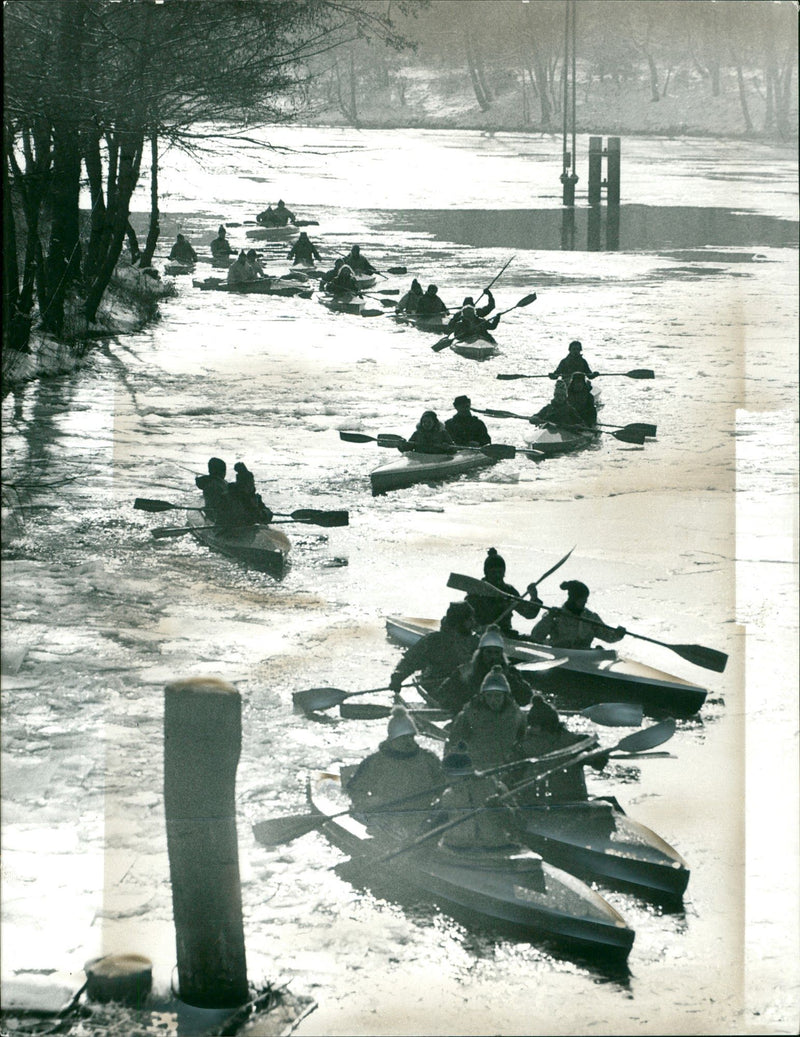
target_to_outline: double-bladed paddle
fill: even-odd
[[[535,292],[522,298],[513,306],[496,314],[495,317],[498,318],[517,308],[525,307],[535,301],[537,297]],[[453,343],[457,336],[453,331],[432,345],[432,350],[438,352],[443,350]]]
[[[581,716],[601,726],[618,727],[637,727],[642,723],[643,711],[641,705],[630,703],[614,703],[602,702],[578,711],[558,711],[563,716]],[[339,708],[340,716],[345,719],[385,719],[391,716],[393,706],[376,703],[355,703],[341,702]],[[433,721],[446,721],[452,718],[452,713],[442,709],[426,709],[416,710],[412,708],[409,712],[412,718]]]
[[[454,454],[463,451],[471,451],[483,453],[488,457],[498,460],[515,458],[516,449],[513,445],[497,444],[488,444],[481,447],[443,445],[441,449],[437,448],[436,454]],[[375,442],[378,446],[386,448],[401,448],[408,445],[408,440],[398,435],[388,434],[379,434],[377,437],[355,432],[339,431],[339,436],[343,441],[357,443]],[[426,454],[432,451],[421,451]],[[411,444],[412,452],[415,446]]]
[[[588,376],[591,378],[604,376],[605,377],[625,377],[633,379],[645,380],[654,379],[655,375],[653,370],[647,369],[636,369],[626,372],[616,372],[598,373]],[[495,377],[500,380],[514,380],[528,378],[550,378],[549,374],[544,375],[515,373],[516,374],[499,374]]]
[[[349,525],[349,513],[345,510],[298,509],[290,513],[273,512],[274,517],[285,519],[292,522],[317,525],[330,528]],[[154,513],[170,510],[195,511],[203,511],[203,507],[186,507],[161,500],[137,498],[134,503],[134,509]],[[166,536],[175,535],[158,530],[154,530],[153,535]],[[192,528],[202,527],[185,527],[189,532]]]
[[[717,672],[723,672],[727,663],[728,655],[720,651],[699,645],[689,644],[671,644],[626,630],[626,635],[665,647],[695,665]],[[451,573],[447,582],[447,586],[469,594],[500,598],[520,602],[526,599],[506,593],[485,581],[462,574]],[[608,628],[606,624],[581,617],[581,622],[603,629]],[[546,611],[560,611],[559,607],[543,605],[540,607]]]
[[[312,712],[328,709],[340,704],[349,698],[367,694],[391,690],[388,685],[382,687],[353,692],[348,692],[342,689],[328,687],[310,688],[293,693],[292,698],[295,709],[305,712]],[[390,713],[392,707],[387,707]]]
[[[657,426],[653,424],[638,422],[622,425],[614,425],[606,423],[596,423],[596,428],[607,429],[614,429],[648,437],[655,437],[657,433]],[[496,418],[512,418],[526,421],[530,423],[530,417],[506,410],[492,409],[481,409],[473,407],[473,412]]]

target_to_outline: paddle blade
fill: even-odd
[[[306,814],[272,818],[253,824],[253,834],[258,842],[266,846],[274,846],[289,842],[322,826],[326,818],[316,815]]]
[[[379,447],[392,448],[398,448],[408,442],[401,436],[393,434],[379,434],[376,440]]]
[[[630,431],[648,437],[655,437],[657,434],[657,426],[653,424],[641,423],[630,423],[623,428],[627,431]]]
[[[378,316],[383,315],[384,311],[376,309],[365,309],[360,310],[360,315],[365,318],[369,318]]]
[[[634,752],[643,752],[662,744],[671,738],[675,732],[676,722],[671,718],[660,723],[651,726],[641,731],[632,734],[624,738],[614,747],[613,751]]]
[[[304,523],[317,525],[328,528],[345,526],[349,525],[349,512],[345,510],[324,511],[311,509],[299,509],[291,513],[291,517],[294,521]]]
[[[698,666],[720,673],[724,672],[728,659],[728,654],[704,646],[696,645],[668,645],[666,646],[686,660]]]
[[[442,351],[450,346],[453,340],[452,335],[447,335],[433,344],[431,348],[435,352]]]
[[[487,409],[480,410],[474,408],[477,412],[493,418],[517,418],[527,421],[529,417],[505,410]]]
[[[520,308],[525,307],[529,305],[537,299],[536,293],[531,293],[516,303],[515,308]],[[504,312],[510,312],[509,310]]]
[[[292,698],[295,709],[305,712],[328,709],[339,704],[346,698],[348,693],[341,689],[326,687],[312,688],[293,693]]]
[[[635,369],[626,373],[626,376],[633,379],[642,379],[647,380],[654,379],[655,377],[654,371],[649,369]]]
[[[339,709],[340,716],[345,719],[384,719],[390,717],[392,712],[393,707],[376,703],[361,703],[341,702]]]
[[[506,599],[517,601],[522,599],[507,594],[483,580],[477,579],[464,574],[451,573],[447,582],[447,586],[467,594]]]
[[[513,459],[516,455],[516,449],[513,445],[499,444],[489,444],[480,448],[480,452],[489,457],[497,460],[504,459]]]
[[[375,437],[359,433],[346,431],[339,431],[339,436],[343,441],[357,443],[375,442],[376,441]]]
[[[137,498],[134,502],[133,509],[154,513],[170,510],[175,510],[179,507],[163,500]]]
[[[600,703],[583,709],[579,714],[602,726],[637,727],[642,723],[643,713],[641,705],[629,703]]]
[[[407,273],[407,268],[404,266],[396,266],[387,268],[387,272],[394,275],[401,275]]]
[[[546,375],[511,374],[499,374],[495,376],[499,380],[514,380],[526,378],[539,378],[550,377]]]
[[[191,532],[193,528],[214,528],[212,527],[163,527],[151,531],[151,535],[153,539],[159,539],[179,537]]]
[[[385,289],[380,289],[380,295],[400,295],[400,288],[393,289],[389,289],[383,288]]]
[[[619,441],[636,445],[643,446],[645,442],[645,436],[640,433],[626,429],[609,432],[613,437]]]

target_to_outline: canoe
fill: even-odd
[[[694,715],[705,702],[707,690],[686,680],[635,661],[619,657],[614,649],[561,649],[528,641],[506,638],[506,651],[509,659],[519,664],[547,659],[564,659],[563,665],[551,669],[531,672],[526,675],[537,689],[558,698],[563,708],[581,708],[601,702],[626,701],[640,704],[651,715],[669,714],[680,718]],[[388,636],[409,647],[427,633],[440,628],[438,620],[393,616],[386,619]]]
[[[573,430],[552,425],[545,424],[527,439],[528,446],[548,456],[558,456],[583,449],[598,441],[599,433],[588,431]]]
[[[268,574],[277,579],[282,579],[288,564],[288,556],[291,545],[287,537],[280,531],[264,525],[254,525],[236,529],[227,533],[214,529],[197,528],[192,530],[192,534],[198,542],[249,567]],[[188,511],[185,525],[201,527],[207,525],[208,520],[202,511]]]
[[[368,865],[357,872],[359,885],[389,887],[392,897],[399,898],[404,888],[416,899],[422,893],[446,913],[480,923],[497,925],[534,942],[552,943],[592,957],[600,956],[606,963],[622,964],[627,958],[636,935],[621,916],[607,901],[577,878],[545,862],[539,855],[523,848],[516,852],[488,851],[458,852],[434,844],[403,853],[382,865]],[[330,842],[352,857],[387,854],[404,843],[388,831],[373,837],[356,817],[346,815],[330,820],[320,829]],[[337,772],[328,771],[315,774],[308,782],[308,795],[312,810],[327,817],[350,805]]]
[[[398,457],[374,470],[370,475],[373,496],[392,490],[403,488],[420,483],[435,483],[459,476],[465,473],[494,464],[495,460],[476,450],[461,450],[454,454],[429,454],[413,452],[403,453]]]
[[[590,799],[582,802],[553,803],[524,807],[521,811],[525,843],[548,862],[586,880],[633,892],[642,897],[664,904],[680,901],[688,885],[690,870],[679,853],[650,829],[629,817],[610,802]]]
[[[298,296],[309,299],[313,294],[311,290],[299,283],[279,278],[265,278],[252,281],[229,284],[226,280],[219,278],[207,278],[203,280],[193,279],[193,286],[203,291],[219,291],[234,294],[251,294],[289,296]]]

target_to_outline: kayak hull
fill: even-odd
[[[194,287],[204,291],[214,291],[227,292],[231,294],[250,294],[267,295],[311,297],[312,291],[298,283],[280,278],[264,278],[253,281],[241,282],[230,284],[226,281],[218,278],[208,278],[202,281],[197,279],[193,281]]]
[[[630,702],[640,704],[649,715],[669,714],[681,718],[694,715],[704,705],[708,690],[681,678],[629,659],[619,657],[613,649],[560,649],[527,641],[506,638],[506,653],[517,665],[549,659],[564,659],[563,665],[551,669],[527,672],[526,677],[538,690],[557,697],[564,708],[582,708],[602,702]],[[439,621],[410,617],[389,617],[386,621],[388,635],[408,647],[430,631],[439,629]]]
[[[463,474],[492,465],[496,461],[478,451],[460,451],[455,454],[428,454],[409,452],[371,472],[370,478],[373,495],[378,495],[394,490],[422,483],[434,483],[457,477]]]
[[[227,533],[214,529],[197,528],[192,530],[192,535],[200,543],[255,570],[266,573],[276,579],[281,579],[286,571],[291,544],[287,537],[280,531],[264,525],[254,525],[237,529]],[[208,521],[203,512],[191,511],[187,513],[186,526],[201,527],[207,525]]]
[[[445,913],[484,923],[495,923],[532,941],[555,944],[618,965],[626,960],[634,941],[634,932],[615,909],[579,879],[547,863],[528,851],[457,852],[433,845],[400,854],[388,862],[357,869],[355,882],[360,885],[388,884],[396,897],[398,885],[431,898]],[[373,838],[357,818],[347,815],[328,821],[321,830],[331,843],[355,858],[389,853],[403,845],[403,841],[387,832]],[[349,805],[337,774],[329,771],[317,774],[309,781],[308,794],[312,810],[327,817]]]
[[[402,313],[395,313],[393,317],[396,323],[417,328],[419,331],[441,335],[446,332],[446,322],[436,315],[428,317]]]
[[[480,361],[484,361],[499,355],[500,351],[496,344],[477,340],[473,343],[465,342],[454,342],[450,347],[453,352],[465,358]]]
[[[551,863],[579,877],[631,892],[664,905],[680,902],[688,885],[690,870],[681,855],[653,831],[601,799],[580,802],[554,803],[524,808],[522,812],[525,843]]]
[[[286,240],[299,233],[296,227],[292,224],[288,224],[283,226],[275,226],[271,227],[265,226],[249,229],[245,233],[247,238],[253,240]]]
[[[575,452],[583,449],[597,442],[599,438],[599,433],[588,431],[575,431],[550,425],[544,425],[526,441],[529,447],[538,451],[548,457],[553,457]]]

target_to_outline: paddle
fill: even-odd
[[[553,768],[545,771],[505,793],[492,797],[493,803],[491,807],[484,805],[436,827],[390,853],[377,858],[369,858],[363,862],[375,865],[384,863],[435,838],[481,813],[494,808],[505,801],[511,799],[520,791],[530,785],[538,783],[551,774],[588,762],[594,758],[621,751],[626,754],[643,751],[664,743],[675,733],[675,721],[671,719],[627,736],[610,748],[587,752],[566,763],[560,763]],[[350,864],[356,862],[351,858]]]
[[[728,658],[727,654],[704,646],[691,644],[671,644],[626,630],[626,635],[665,647],[695,665],[717,672],[723,672]],[[524,601],[523,598],[510,595],[486,582],[463,574],[451,573],[446,585],[468,594],[503,598],[516,601]],[[582,618],[581,622],[603,629],[605,624]],[[546,611],[559,611],[558,607],[542,605],[540,607]]]
[[[396,266],[387,268],[387,273],[395,275],[403,275],[407,273],[407,267],[403,266]]]
[[[565,563],[575,549],[574,546],[567,554],[548,570],[536,581],[531,585],[536,587]],[[499,623],[517,607],[512,604],[495,620],[495,623]],[[526,597],[530,593],[528,589],[522,597]]]
[[[294,707],[305,712],[320,711],[341,704],[345,699],[362,695],[384,691],[391,690],[389,686],[378,687],[355,692],[348,692],[342,689],[328,687],[312,688],[293,693],[292,697]]]
[[[653,379],[655,376],[654,371],[647,369],[635,369],[627,372],[617,372],[599,373],[588,376],[591,378],[602,376],[607,377],[625,377],[635,379]],[[521,374],[499,374],[495,377],[500,380],[514,380],[526,378],[550,378],[549,374],[543,375]]]
[[[291,521],[328,527],[344,526],[349,524],[349,513],[344,510],[338,510],[326,511],[314,509],[298,509],[290,513],[273,513],[276,517],[285,518]],[[170,510],[203,511],[203,507],[186,507],[161,500],[137,498],[134,503],[134,509],[154,513]]]
[[[513,306],[495,315],[495,320],[513,310],[530,305],[537,298],[536,293],[531,293],[520,300]],[[451,332],[446,336],[439,340],[431,347],[433,351],[438,352],[443,350],[451,344],[455,337],[455,333]]]
[[[558,711],[565,716],[581,716],[601,726],[616,727],[637,727],[642,723],[643,711],[640,705],[629,703],[608,703],[604,702],[590,706],[581,711]],[[341,702],[339,708],[341,717],[345,719],[387,719],[391,714],[393,707],[377,703],[351,703]],[[446,721],[452,718],[452,714],[445,710],[429,709],[418,710],[408,709],[412,717],[432,721]]]
[[[277,845],[284,842],[288,842],[320,827],[329,821],[351,813],[355,808],[351,807],[329,815],[316,813],[275,817],[253,824],[253,831],[257,840],[264,845]],[[405,803],[438,793],[448,786],[443,782],[429,788],[384,803],[375,813],[394,812]],[[485,777],[518,767],[525,759],[502,764],[484,771],[477,772],[477,777]],[[558,756],[562,753],[558,751],[535,759],[545,759]],[[457,781],[464,780],[458,776]],[[419,808],[414,808],[417,813]]]
[[[657,426],[652,424],[637,422],[622,426],[605,423],[597,423],[597,428],[604,428],[621,430],[638,436],[655,437],[657,433]],[[473,407],[473,412],[496,418],[512,418],[531,422],[528,416],[505,410],[491,409],[481,409]]]
[[[469,451],[480,452],[491,458],[498,460],[515,458],[516,449],[513,445],[497,444],[488,444],[481,447],[457,446],[444,445],[437,453],[450,453],[454,454],[463,451]],[[380,434],[376,437],[354,432],[339,431],[339,435],[342,440],[355,443],[376,442],[380,447],[391,448],[399,448],[408,444],[407,440],[400,436],[391,434]]]
[[[627,428],[623,428],[618,431],[609,430],[602,428],[591,428],[587,426],[573,425],[563,425],[549,421],[543,421],[543,425],[561,429],[593,432],[594,433],[608,435],[622,442],[628,443],[640,446],[644,446],[646,437],[642,432]],[[529,423],[536,424],[531,417]]]

